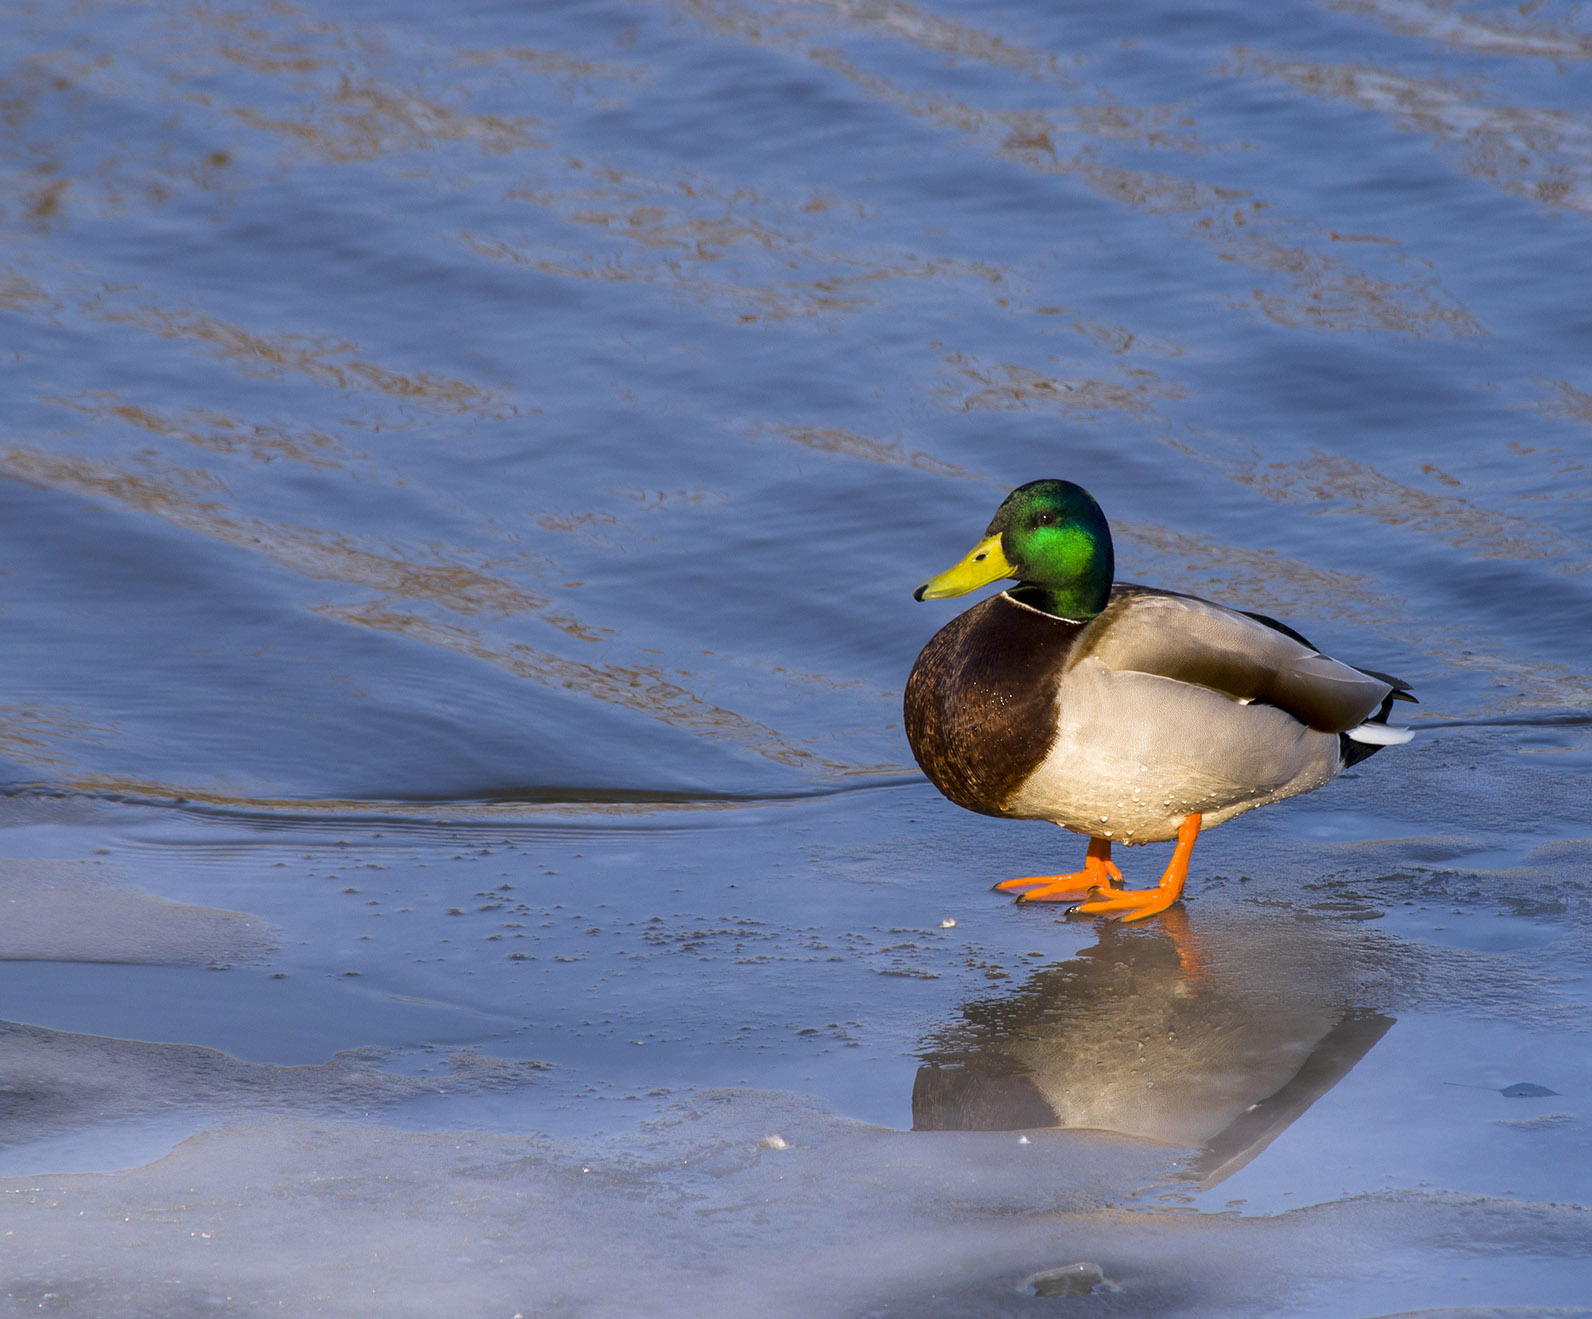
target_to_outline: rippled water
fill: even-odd
[[[1592,27],[1584,5],[1362,0],[1185,6],[701,0],[517,5],[83,4],[0,14],[0,336],[1,855],[0,1294],[6,1312],[232,1313],[993,1314],[1033,1312],[1032,1275],[1088,1261],[1114,1285],[1081,1303],[1104,1314],[1366,1316],[1444,1307],[1574,1307],[1590,1296],[1592,885],[1592,309]],[[1125,931],[1008,905],[991,881],[1077,865],[1079,839],[957,811],[917,775],[899,725],[904,674],[953,606],[913,603],[911,589],[968,548],[1008,487],[1045,475],[1088,486],[1115,527],[1119,574],[1277,615],[1328,651],[1412,682],[1419,735],[1313,794],[1202,838],[1184,912]]]

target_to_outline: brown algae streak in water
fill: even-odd
[[[68,770],[76,764],[56,749],[61,743],[69,742],[105,744],[113,740],[117,732],[113,726],[93,719],[85,713],[62,708],[44,708],[34,705],[26,707],[6,704],[0,706],[0,754],[19,763],[48,770]]]
[[[273,423],[248,423],[215,410],[195,407],[167,416],[148,406],[122,402],[113,391],[91,391],[68,397],[41,396],[41,402],[74,411],[97,423],[119,423],[208,452],[225,455],[244,455],[254,462],[291,461],[322,469],[341,470],[350,460],[371,460],[368,454],[349,452],[334,436],[315,430],[292,431]]]
[[[1070,83],[1074,80],[1054,53],[1025,47],[991,31],[946,18],[932,9],[899,0],[879,0],[866,4],[825,2],[746,5],[730,0],[675,0],[675,6],[713,29],[732,34],[748,42],[808,52],[820,26],[864,38],[894,38],[929,54],[1027,73],[1035,81]]]
[[[585,99],[590,98],[589,83],[604,80],[639,85],[647,81],[648,73],[640,68],[607,61],[594,60],[570,52],[517,46],[461,50],[453,56],[454,62],[462,66],[484,66],[511,65],[529,70],[580,91]]]
[[[1185,399],[1187,391],[1174,382],[1164,382],[1152,372],[1141,368],[1123,368],[1127,381],[1051,377],[1018,364],[986,363],[960,353],[946,355],[946,363],[976,387],[970,392],[948,383],[936,392],[958,411],[1005,411],[1052,410],[1070,413],[1120,412],[1143,420],[1156,414],[1156,402]]]
[[[548,601],[464,564],[420,564],[362,549],[339,537],[218,514],[212,504],[115,467],[19,449],[0,451],[0,471],[19,480],[111,501],[150,513],[175,526],[266,556],[303,575],[376,588],[397,599],[437,603],[454,612],[537,613],[547,622],[582,640],[596,639],[579,621],[545,614]],[[866,772],[865,768],[830,760],[787,742],[767,726],[710,703],[645,666],[591,664],[518,643],[499,644],[472,630],[447,624],[376,601],[360,605],[321,605],[314,612],[364,627],[405,635],[495,664],[524,678],[582,693],[697,734],[741,745],[777,763],[835,774]]]
[[[48,314],[53,324],[55,314],[62,310],[64,304],[33,281],[11,270],[0,269],[0,306],[10,310],[35,315]]]
[[[999,282],[1001,273],[982,263],[924,259],[904,252],[892,263],[864,263],[839,250],[821,252],[804,246],[791,250],[789,264],[800,276],[756,283],[706,277],[702,272],[726,257],[706,243],[660,250],[655,233],[643,238],[635,232],[634,216],[619,226],[608,226],[600,215],[587,215],[584,221],[627,244],[626,251],[561,251],[542,242],[527,248],[497,237],[466,232],[460,240],[479,256],[566,280],[588,280],[662,287],[701,304],[717,305],[743,323],[860,312],[879,301],[878,286],[900,281],[953,277]]]
[[[592,663],[570,659],[521,643],[496,643],[471,630],[441,623],[422,615],[400,612],[378,602],[359,606],[321,606],[316,612],[347,622],[416,639],[488,662],[528,680],[574,691],[697,735],[742,746],[778,764],[840,775],[893,771],[893,766],[863,767],[830,760],[785,741],[774,729],[708,702],[651,667]]]
[[[372,588],[403,599],[439,604],[456,613],[532,614],[578,640],[595,641],[601,634],[572,618],[548,612],[551,601],[464,562],[419,562],[362,548],[343,536],[220,513],[215,502],[178,489],[179,479],[208,492],[217,484],[208,474],[169,467],[164,482],[108,464],[15,448],[0,451],[0,471],[17,480],[112,502],[152,514],[171,525],[266,557],[303,576]],[[444,549],[429,545],[432,560]]]
[[[1384,116],[1402,129],[1463,150],[1449,153],[1449,159],[1462,173],[1507,192],[1544,205],[1592,214],[1592,183],[1584,165],[1592,142],[1592,124],[1582,115],[1530,107],[1489,104],[1476,98],[1474,84],[1414,77],[1370,66],[1274,61],[1246,53],[1240,68],[1260,76],[1274,78],[1318,99],[1349,105]]]
[[[459,109],[443,97],[423,95],[383,76],[382,65],[395,55],[382,41],[379,28],[302,19],[292,10],[252,11],[247,19],[202,8],[183,13],[203,17],[201,24],[184,23],[169,55],[174,81],[185,82],[217,58],[258,77],[253,86],[281,89],[272,111],[255,104],[221,102],[215,107],[251,128],[274,135],[285,147],[334,163],[368,161],[396,155],[473,145],[479,155],[498,156],[549,145],[534,132],[536,121],[520,116],[479,114]],[[288,25],[291,36],[281,37],[264,25],[271,22]],[[452,79],[437,78],[445,97],[454,94]],[[228,83],[211,79],[207,88],[213,96]],[[451,52],[435,51],[444,61]]]
[[[228,148],[184,152],[172,135],[153,160],[121,148],[75,170],[72,179],[55,179],[19,192],[25,214],[41,228],[71,207],[101,215],[119,214],[135,206],[157,207],[192,189],[225,196],[241,183],[242,173],[232,167],[266,136],[291,153],[342,163],[441,151],[456,169],[461,148],[473,145],[479,157],[547,147],[528,118],[472,113],[453,104],[456,79],[438,78],[441,93],[427,96],[384,76],[382,65],[392,58],[372,26],[343,29],[329,22],[285,19],[291,10],[253,11],[247,19],[204,6],[182,10],[180,19],[152,16],[149,61],[136,67],[109,52],[93,60],[52,53],[33,56],[15,83],[11,117],[30,178],[58,169],[59,137],[71,137],[75,145],[99,140],[90,118],[104,98],[162,100],[162,93],[128,85],[148,73],[167,80],[166,96],[196,117],[194,138],[213,138],[233,120]],[[218,81],[213,75],[219,61],[231,66],[236,76]],[[35,124],[51,129],[51,138],[27,136]],[[202,100],[191,90],[196,77],[206,81]],[[272,23],[289,27],[287,36],[270,29]]]
[[[407,374],[355,357],[357,345],[297,333],[261,334],[191,310],[172,310],[151,305],[125,309],[107,307],[97,298],[86,308],[87,314],[108,323],[132,325],[168,340],[191,341],[204,345],[243,373],[273,378],[294,373],[342,390],[373,392],[394,399],[417,402],[448,411],[491,419],[507,419],[517,412],[501,394],[464,381],[426,372]]]
[[[1592,394],[1577,389],[1566,381],[1552,378],[1538,378],[1532,382],[1545,391],[1545,396],[1529,406],[1545,415],[1574,421],[1592,428]],[[1556,478],[1575,476],[1583,478],[1592,471],[1592,464],[1563,456],[1563,450],[1555,448],[1546,451],[1561,458],[1553,465],[1552,475]],[[1592,493],[1592,486],[1584,479],[1569,484],[1560,479],[1550,498],[1584,500]],[[1507,447],[1512,454],[1521,457],[1538,452],[1535,448],[1512,441]]]
[[[808,199],[769,199],[746,187],[727,189],[696,173],[659,177],[571,160],[561,166],[572,183],[556,187],[544,182],[510,189],[506,197],[555,213],[560,219],[614,241],[611,250],[567,251],[540,242],[534,246],[495,235],[467,232],[460,239],[476,254],[564,279],[593,279],[669,287],[699,302],[721,303],[742,319],[771,319],[860,310],[875,301],[869,286],[900,280],[965,275],[999,284],[1003,273],[982,263],[923,258],[904,250],[885,260],[860,259],[843,233],[837,246],[818,247],[821,225],[833,230],[839,217],[854,225],[867,217],[861,204],[815,191]],[[778,253],[792,276],[759,283],[734,281],[747,255],[758,257]]]
[[[46,795],[101,798],[119,802],[162,805],[203,817],[252,817],[287,826],[323,827],[329,823],[367,822],[408,826],[411,830],[454,829],[481,826],[502,829],[531,818],[604,816],[632,817],[792,806],[835,793],[820,790],[756,797],[706,793],[696,794],[614,788],[544,787],[474,799],[282,798],[226,793],[190,785],[99,774],[86,774],[64,779]],[[858,784],[863,789],[900,786],[900,779]],[[562,835],[569,827],[557,826]]]
[[[220,488],[214,477],[190,469],[168,468],[163,482],[110,464],[17,448],[0,450],[0,472],[20,481],[108,501],[151,514],[178,528],[266,556],[301,575],[373,588],[404,598],[441,604],[456,612],[508,614],[543,613],[551,601],[462,562],[420,562],[367,549],[340,535],[219,513],[216,501],[199,498],[178,488],[179,479],[206,491]],[[575,635],[590,635],[574,620],[562,620]],[[444,551],[428,546],[433,555]]]
[[[1550,566],[1551,572],[1582,573],[1592,564],[1587,557],[1592,547],[1534,519],[1487,510],[1461,497],[1434,493],[1394,480],[1356,459],[1336,454],[1312,453],[1301,463],[1259,463],[1228,468],[1230,479],[1274,501],[1328,508],[1333,515],[1342,513],[1373,518],[1377,522],[1431,537],[1484,558],[1527,562],[1548,559],[1566,560]]]
[[[1325,232],[1270,214],[1266,202],[1248,199],[1245,190],[1104,164],[1087,144],[1137,139],[1145,148],[1193,151],[1195,141],[1166,138],[1160,116],[1131,114],[1108,87],[1100,90],[1114,105],[1112,115],[1089,114],[1090,106],[1058,119],[1033,111],[983,110],[943,93],[908,91],[886,76],[866,70],[844,54],[764,21],[765,15],[734,7],[691,5],[689,11],[755,45],[771,45],[814,62],[855,84],[867,96],[984,142],[991,158],[1010,160],[1036,172],[1076,177],[1098,195],[1148,214],[1194,214],[1200,217],[1184,235],[1217,245],[1223,258],[1288,282],[1287,290],[1253,290],[1248,299],[1266,318],[1283,327],[1351,331],[1378,330],[1419,338],[1468,336],[1487,332],[1426,267],[1396,249],[1380,251],[1377,260],[1409,275],[1392,280],[1312,248],[1331,241]],[[1054,143],[1084,140],[1085,148],[1063,156]]]
[[[938,476],[987,484],[997,484],[993,478],[985,477],[920,450],[908,450],[898,443],[877,441],[856,433],[837,428],[798,425],[764,421],[754,423],[747,428],[755,435],[775,435],[810,451],[832,455],[840,455],[883,466],[903,466]]]
[[[498,155],[526,149],[544,149],[552,143],[531,133],[532,120],[473,114],[454,109],[441,102],[375,84],[357,85],[345,77],[321,104],[306,109],[298,119],[272,117],[248,107],[233,107],[231,112],[248,127],[273,132],[334,164],[378,159],[383,156],[474,142],[483,154]]]
[[[1546,25],[1508,24],[1499,18],[1453,12],[1445,6],[1401,0],[1329,0],[1329,7],[1379,21],[1389,30],[1404,36],[1427,40],[1446,48],[1514,58],[1535,56],[1559,63],[1592,58],[1592,37]],[[1538,7],[1531,4],[1519,4],[1513,8],[1523,15]]]

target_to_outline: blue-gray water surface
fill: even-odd
[[[535,4],[81,3],[0,12],[0,910],[0,1313],[879,1315],[1579,1315],[1592,1293],[1592,229],[1592,13],[1577,3],[1364,0],[1066,5],[1011,0],[547,0]],[[964,602],[914,603],[912,589],[968,549],[1008,488],[1050,475],[1090,488],[1114,526],[1119,575],[1275,615],[1330,653],[1410,682],[1416,733],[1312,795],[1243,817],[1200,840],[1184,907],[1135,927],[1105,927],[989,893],[996,879],[1077,868],[1081,838],[956,809],[918,774],[901,730],[900,691],[918,649]],[[1133,882],[1164,864],[1155,847],[1118,855]],[[1086,1300],[1044,1293],[1095,1278]]]

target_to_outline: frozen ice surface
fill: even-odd
[[[246,1114],[365,1114],[438,1092],[460,1096],[517,1086],[540,1069],[535,1063],[488,1058],[462,1050],[445,1057],[437,1073],[423,1077],[397,1074],[379,1067],[380,1050],[348,1051],[321,1065],[282,1066],[248,1063],[211,1049],[72,1034],[13,1023],[0,1023],[0,1057],[4,1057],[4,1078],[0,1093],[0,1171],[8,1175],[38,1167],[61,1169],[64,1149],[71,1148],[93,1168],[116,1162],[110,1152],[129,1140],[121,1129],[130,1127],[134,1149],[153,1137],[152,1122],[169,1131],[173,1123],[195,1127]],[[78,1133],[74,1146],[64,1146],[62,1136]]]
[[[595,1316],[1033,1315],[1023,1284],[1034,1273],[1088,1259],[1119,1288],[1091,1295],[1089,1313],[1120,1315],[1374,1315],[1406,1301],[1490,1299],[1521,1306],[1572,1305],[1584,1292],[1592,1215],[1585,1208],[1434,1191],[1363,1197],[1266,1218],[1113,1208],[1122,1188],[1165,1175],[1170,1154],[1086,1133],[900,1133],[845,1120],[778,1093],[705,1092],[627,1139],[583,1142],[268,1119],[196,1135],[160,1161],[127,1173],[12,1180],[3,1197],[7,1313],[119,1314],[492,1315],[567,1313]],[[785,1134],[789,1148],[771,1152],[760,1141],[771,1127]]]
[[[0,858],[0,960],[93,962],[165,965],[201,965],[257,956],[269,945],[271,931],[265,922],[245,914],[202,906],[174,903],[119,882],[110,867],[102,867],[96,858],[78,860]]]
[[[1216,834],[1183,918],[1127,929],[1066,922],[971,892],[959,818],[913,826],[920,805],[899,792],[713,817],[595,816],[409,826],[247,821],[157,810],[78,821],[36,850],[114,855],[129,876],[179,904],[202,888],[281,931],[255,965],[77,968],[77,977],[140,1000],[30,996],[41,1022],[9,1028],[0,1209],[7,1313],[186,1313],[996,1316],[1063,1304],[1108,1315],[1354,1319],[1447,1306],[1454,1314],[1582,1315],[1592,1261],[1583,848],[1536,849],[1508,888],[1474,877],[1421,821],[1448,808],[1443,767],[1417,743],[1423,801],[1391,836],[1300,846],[1284,823]],[[982,1063],[1028,1074],[1054,1111],[1129,1130],[907,1130],[918,1071]],[[1028,1295],[1027,1279],[1086,1260],[1114,1285],[1079,1298]],[[140,1032],[187,1036],[201,1019],[225,1051],[142,1041],[94,1022],[126,1023],[135,1008]],[[803,844],[802,882],[755,883],[746,858],[771,869],[793,837]],[[1393,1022],[1346,1052],[1321,1051],[1345,1022]],[[1202,1191],[1200,1141],[1236,1157]],[[1551,778],[1512,809],[1560,810]],[[348,1052],[380,1021],[395,1030],[387,1049]],[[1510,1099],[1501,1090],[1527,1078],[1558,1095]],[[472,1053],[438,1047],[441,1026],[467,1034]],[[14,962],[6,972],[29,987],[38,968]]]

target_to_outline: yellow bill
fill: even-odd
[[[1001,535],[997,533],[979,542],[964,558],[951,568],[927,581],[914,592],[915,600],[938,599],[963,595],[1000,578],[1012,575],[1013,569],[1001,549]]]

